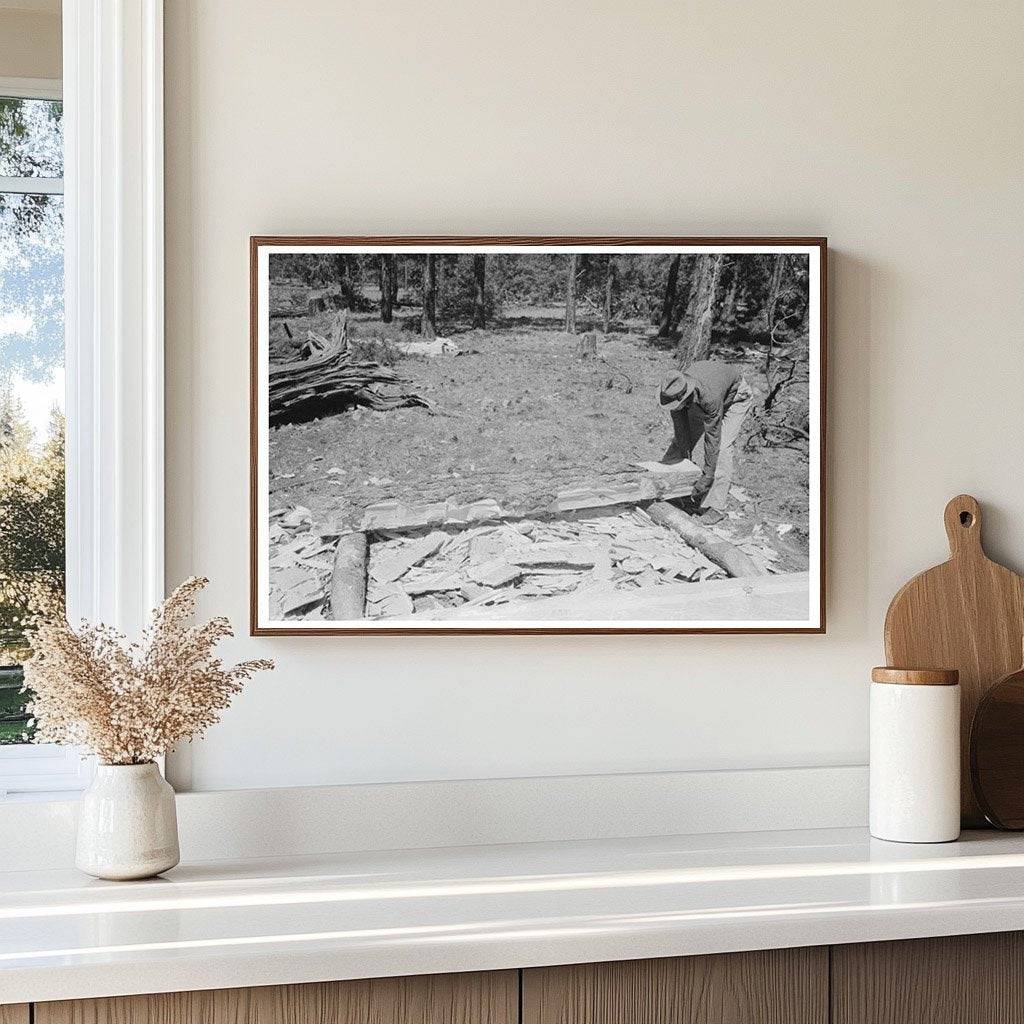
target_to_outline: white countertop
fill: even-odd
[[[1024,836],[986,832],[967,833],[958,844],[908,846],[871,841],[862,829],[819,830],[487,846],[181,865],[160,879],[138,883],[104,883],[71,871],[0,872],[0,1003],[165,991],[521,967],[807,945],[1024,929]]]

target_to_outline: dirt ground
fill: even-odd
[[[671,437],[670,420],[657,403],[658,384],[675,365],[674,352],[652,345],[648,324],[621,324],[607,337],[597,334],[597,357],[580,358],[575,339],[562,333],[562,309],[505,309],[503,317],[487,330],[442,330],[462,351],[457,355],[396,357],[395,368],[432,407],[379,412],[357,407],[308,422],[285,424],[270,431],[270,513],[274,518],[297,508],[309,510],[311,534],[330,534],[357,527],[366,507],[392,498],[412,503],[493,499],[507,512],[526,514],[549,505],[558,491],[574,486],[633,481],[641,475],[637,462],[660,459]],[[745,447],[755,423],[751,415],[745,425],[725,530],[739,541],[757,531],[780,551],[782,572],[807,570],[808,466],[806,447]],[[417,339],[418,335],[402,327],[402,315],[386,328],[374,314],[356,314],[349,323],[354,342],[372,345],[377,338]],[[762,401],[766,386],[761,351],[713,351],[712,355],[742,364],[755,393],[755,410]],[[293,338],[304,338],[307,328],[326,333],[332,313],[286,318]],[[272,359],[289,356],[281,317],[272,322]]]

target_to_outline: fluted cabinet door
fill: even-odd
[[[825,1024],[828,1020],[828,953],[825,947],[815,947],[532,969],[523,972],[523,1024],[736,1024]]]
[[[34,1024],[516,1024],[518,1017],[518,980],[516,971],[459,974],[149,995],[36,1004]]]
[[[30,1019],[29,1012],[29,1008],[27,1004],[4,1004],[0,1006],[0,1024],[28,1024]]]
[[[833,946],[832,953],[832,1024],[1024,1024],[1024,936],[1020,932],[987,934]]]

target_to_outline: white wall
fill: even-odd
[[[199,571],[214,579],[206,609],[227,612],[242,631],[247,620],[247,237],[253,233],[420,233],[827,234],[831,241],[829,459],[829,630],[825,637],[427,638],[239,639],[230,653],[276,657],[278,672],[255,682],[192,755],[193,784],[198,789],[558,773],[857,763],[866,759],[866,680],[881,659],[881,621],[890,596],[909,574],[946,556],[941,514],[946,498],[966,489],[984,501],[989,552],[1017,567],[1024,565],[1023,267],[1024,5],[1014,2],[690,2],[417,0],[281,3],[277,0],[167,0],[168,476],[168,582]]]

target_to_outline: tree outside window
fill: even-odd
[[[0,97],[0,745],[31,741],[32,725],[26,713],[20,665],[30,653],[24,629],[33,614],[62,609],[65,580],[63,366],[63,143],[61,102],[52,100]]]

